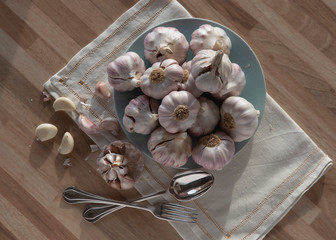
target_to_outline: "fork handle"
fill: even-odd
[[[93,205],[90,205],[86,207],[86,208],[83,212],[83,218],[89,222],[93,222],[92,223],[96,222],[102,218],[118,210],[123,208],[123,206],[111,206],[101,205],[97,206]],[[147,195],[136,199],[130,202],[132,202],[132,203],[145,201],[165,194],[167,192],[164,190],[159,192],[152,194]]]

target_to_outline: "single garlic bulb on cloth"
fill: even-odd
[[[123,189],[121,190],[129,189],[133,187],[135,183],[142,173],[144,166],[142,155],[141,151],[128,142],[119,141],[115,141],[108,145],[105,146],[99,157],[97,161],[98,167],[98,171],[102,176],[103,179],[113,188],[118,190]]]
[[[145,58],[151,62],[152,64],[156,62],[162,61],[170,58],[175,59],[180,65],[186,60],[189,47],[189,44],[184,35],[175,28],[171,27],[157,27],[150,33],[146,36],[144,40],[144,44],[145,50],[144,49]]]
[[[209,49],[217,51],[217,50],[221,50],[228,55],[230,54],[231,46],[232,46],[230,38],[228,37],[226,33],[223,29],[218,27],[214,27],[208,24],[203,24],[205,25],[202,25],[192,33],[191,41],[190,43],[190,47],[194,54],[197,54],[200,50]]]
[[[233,140],[225,133],[221,131],[219,131],[214,134],[212,134],[202,137],[194,148],[192,152],[192,157],[195,162],[200,165],[206,169],[211,170],[220,170],[231,161],[235,151],[235,145]]]
[[[189,134],[193,136],[197,137],[209,134],[213,131],[220,119],[220,115],[218,106],[211,100],[207,98],[202,96],[203,97],[197,98],[200,103],[200,109],[197,116],[197,120],[195,122],[188,130]]]
[[[193,61],[190,61],[183,63],[182,67],[184,71],[184,76],[180,84],[179,85],[179,89],[177,90],[184,90],[189,92],[193,94],[194,97],[198,98],[203,92],[196,87],[195,81],[191,73],[191,62]]]
[[[227,84],[228,78],[231,74],[232,70],[232,66],[231,62],[226,54],[221,50],[217,51],[211,50],[200,50],[197,54],[193,59],[191,64],[191,68],[192,76],[194,77],[197,88],[205,92],[216,93],[221,89]]]
[[[141,95],[133,99],[132,99],[126,107],[125,112],[123,118],[123,123],[125,127],[128,132],[134,132],[142,134],[148,134],[152,132],[159,124],[158,119],[158,110],[160,102],[145,95]]]
[[[140,78],[145,71],[145,66],[144,62],[138,54],[133,52],[127,52],[126,54],[119,57],[109,64],[107,68],[108,78],[109,83],[118,91],[130,91],[134,89],[140,85]]]
[[[221,114],[220,126],[223,130],[227,132],[235,142],[240,142],[245,140],[251,137],[254,133],[257,128],[258,124],[258,119],[260,112],[254,108],[254,106],[244,98],[236,96],[231,96],[226,99],[222,104],[220,108],[220,116]]]
[[[190,93],[186,91],[173,91],[163,98],[160,106],[158,111],[159,115],[159,121],[162,127],[164,127],[166,131],[170,133],[174,133],[181,132],[185,131],[192,126],[196,120],[200,108],[200,104],[198,100]]]
[[[143,93],[146,95],[156,99],[161,99],[165,96],[172,91],[177,90],[179,82],[181,82],[184,76],[184,72],[182,68],[175,59],[167,59],[162,62],[158,62],[154,64],[146,70],[144,74],[141,78],[141,82],[140,87]]]
[[[191,155],[192,149],[192,141],[189,135],[185,132],[177,133],[173,134],[166,131],[163,127],[159,127],[152,132],[150,137],[148,141],[148,149],[151,153],[154,160],[165,166],[174,167],[179,167],[183,166]]]
[[[232,63],[232,72],[228,79],[228,83],[218,92],[214,94],[212,94],[215,98],[222,101],[225,99],[230,96],[239,96],[243,91],[246,85],[246,81],[244,72],[242,70],[238,64],[234,63]]]

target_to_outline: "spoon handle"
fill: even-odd
[[[123,208],[125,206],[103,205],[89,205],[83,212],[83,218],[89,222],[93,222],[92,223],[96,222],[102,218],[118,210]],[[133,200],[131,203],[135,203],[140,202],[147,200],[166,194],[166,190],[162,191],[144,196]]]

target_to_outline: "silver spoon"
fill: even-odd
[[[157,197],[162,196],[167,194],[172,195],[179,201],[189,201],[197,198],[203,195],[210,189],[214,182],[214,178],[212,174],[201,170],[191,170],[176,174],[172,179],[170,185],[167,190],[162,191],[142,197],[132,201],[133,202],[139,202],[151,199]],[[89,202],[89,200],[105,200],[107,199],[93,194],[82,191],[73,187],[70,187],[64,190],[63,195],[64,199],[69,203],[80,203]],[[100,206],[89,206],[83,211],[83,216],[87,221],[91,222],[95,222],[107,215],[122,208],[123,207],[117,206],[113,206],[104,205]]]
[[[199,197],[203,195],[210,189],[214,182],[214,178],[212,174],[201,170],[191,170],[176,174],[172,179],[170,185],[167,190],[162,191],[142,197],[132,201],[133,202],[139,202],[151,199],[160,196],[166,195],[170,195],[174,196],[177,200],[182,201],[190,201]],[[95,222],[108,215],[109,214],[124,207],[119,206],[110,206],[103,205],[99,206],[89,206],[84,210],[83,215],[84,219],[90,222]]]

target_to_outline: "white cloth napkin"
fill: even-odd
[[[187,204],[198,209],[199,216],[196,224],[170,223],[184,239],[261,239],[268,233],[275,224],[279,222],[304,193],[321,177],[332,164],[331,159],[322,152],[302,130],[269,95],[267,95],[265,112],[260,126],[255,136],[239,154],[235,156],[231,163],[221,171],[214,171],[215,183],[212,189],[204,196]],[[176,1],[162,0],[146,0],[139,2],[126,12],[104,32],[74,56],[65,67],[47,81],[44,86],[51,94],[55,98],[62,96],[72,99],[78,106],[77,111],[69,114],[77,123],[78,113],[84,113],[93,121],[99,122],[106,117],[114,115],[114,107],[113,100],[102,100],[93,96],[95,83],[100,80],[107,80],[106,66],[117,57],[124,54],[135,38],[147,29],[170,19],[192,16]],[[165,189],[169,184],[171,178],[178,170],[164,167],[145,157],[145,170],[136,187],[140,193],[146,194]],[[117,138],[107,132],[97,135],[90,135],[100,148]],[[121,134],[118,139],[126,140],[125,136]],[[174,201],[173,197],[166,200]]]

